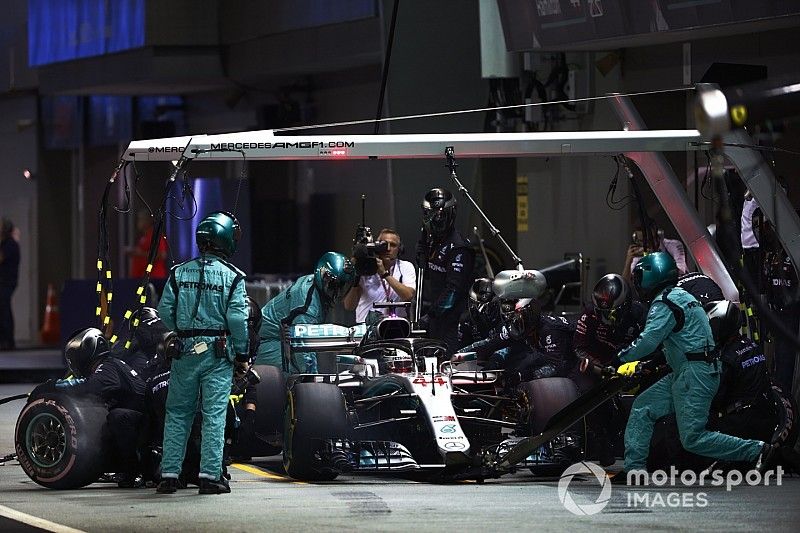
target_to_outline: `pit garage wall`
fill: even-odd
[[[21,259],[18,285],[12,299],[17,344],[25,344],[35,340],[38,333],[38,315],[41,311],[36,304],[38,297],[37,262],[39,237],[37,229],[37,180],[26,180],[23,176],[23,169],[30,169],[35,175],[37,171],[37,107],[35,95],[6,98],[0,101],[0,194],[0,216],[10,218],[19,230]]]
[[[607,189],[617,167],[610,156],[588,156],[582,157],[528,158],[518,160],[517,175],[528,178],[528,231],[518,232],[519,252],[527,267],[538,268],[562,261],[565,253],[581,252],[589,260],[589,287],[606,272],[620,272],[630,238],[629,213],[628,208],[617,211],[610,209],[605,202]],[[578,121],[566,122],[561,129],[568,130],[584,129],[588,130],[621,129],[609,104],[601,103],[594,104],[594,111]],[[600,94],[619,90],[619,66],[604,77],[596,74],[595,94]],[[628,195],[627,177],[622,172],[618,182],[617,199]]]

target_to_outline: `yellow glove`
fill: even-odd
[[[629,377],[633,375],[636,371],[636,369],[640,361],[632,361],[634,362],[623,363],[617,370],[617,374]]]

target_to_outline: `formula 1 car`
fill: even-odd
[[[284,354],[292,355],[301,352],[335,352],[336,364],[346,369],[329,374],[299,374],[290,376],[284,430],[284,467],[291,477],[304,480],[332,480],[342,473],[417,472],[434,479],[484,478],[484,466],[513,448],[521,438],[539,434],[551,416],[578,398],[576,385],[567,378],[547,378],[524,383],[513,390],[505,390],[499,370],[482,371],[473,362],[451,363],[442,342],[417,336],[405,318],[385,317],[367,331],[364,327],[346,328],[332,324],[293,326],[286,336]],[[539,472],[558,472],[579,458],[575,436],[562,437],[560,442],[548,439],[507,469],[529,468]]]
[[[285,353],[334,351],[338,365],[347,369],[329,374],[301,374],[290,377],[284,431],[284,467],[291,477],[306,480],[333,480],[341,473],[416,472],[435,480],[484,479],[528,468],[535,474],[558,475],[568,465],[584,458],[585,432],[582,418],[607,401],[617,402],[618,427],[625,428],[626,408],[634,397],[626,391],[655,380],[668,370],[665,365],[652,365],[645,375],[626,377],[608,371],[598,385],[579,397],[576,385],[568,378],[546,378],[522,383],[513,390],[503,386],[501,370],[484,371],[473,361],[454,363],[444,356],[446,347],[438,341],[416,337],[406,319],[387,316],[369,330],[332,325],[296,326],[287,334]],[[671,464],[686,468],[703,468],[713,462],[705,458],[689,457],[680,445],[674,421],[666,417],[657,424],[651,446],[650,468],[656,469]],[[789,396],[773,387],[770,412],[764,415],[774,418],[774,432],[762,438],[776,444],[793,447],[798,435],[798,409]]]

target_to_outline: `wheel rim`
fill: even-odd
[[[28,454],[33,462],[38,466],[44,468],[50,468],[59,463],[66,453],[66,431],[61,421],[53,415],[48,413],[42,413],[33,418],[27,429],[25,443]]]

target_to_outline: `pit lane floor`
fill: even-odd
[[[287,478],[282,472],[279,456],[232,468],[231,495],[199,496],[195,487],[170,495],[157,495],[153,489],[121,490],[114,485],[98,483],[76,491],[56,491],[43,488],[29,480],[15,460],[0,467],[0,531],[287,531],[408,531],[414,528],[431,531],[557,531],[594,528],[603,530],[796,531],[800,515],[800,477],[783,477],[782,486],[735,487],[729,492],[722,487],[656,489],[644,488],[633,491],[614,487],[605,509],[593,516],[577,516],[567,511],[559,499],[558,478],[539,479],[526,472],[479,484],[472,482],[435,485],[388,477],[341,476],[338,481],[325,483],[300,483]],[[14,424],[23,401],[0,405],[0,456],[13,451]],[[578,505],[594,503],[600,494],[600,485],[592,475],[573,479],[567,490]],[[706,506],[671,507],[669,494],[677,492],[684,502],[700,504],[700,493],[705,493]],[[0,385],[0,398],[29,391],[30,385]],[[640,501],[634,506],[634,493]]]

